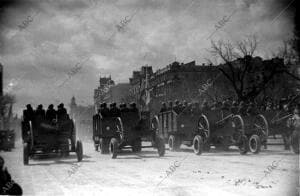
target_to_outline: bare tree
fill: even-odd
[[[256,36],[247,36],[244,40],[233,43],[226,41],[220,40],[216,42],[211,40],[211,49],[209,52],[214,56],[212,57],[220,59],[225,63],[218,66],[218,68],[225,77],[227,79],[230,81],[231,86],[240,100],[252,100],[262,92],[267,87],[269,83],[277,74],[289,73],[282,60],[281,62],[279,58],[274,59],[270,62],[264,62],[267,64],[260,66],[256,65],[256,62],[253,57],[257,49],[258,43]],[[271,63],[273,65],[266,65]]]

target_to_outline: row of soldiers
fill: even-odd
[[[114,102],[109,105],[109,108],[108,108],[106,103],[101,103],[100,105],[100,109],[98,109],[98,114],[102,114],[100,115],[104,118],[109,117],[120,117],[121,115],[121,113],[128,112],[134,112],[138,113],[139,112],[137,106],[136,108],[136,103],[132,102],[132,104],[131,102],[128,109],[127,104],[123,103],[119,104],[119,107],[116,106],[118,105]]]
[[[46,111],[43,109],[43,105],[41,104],[37,106],[36,110],[33,109],[31,105],[32,104],[27,104],[25,110],[23,110],[23,118],[24,122],[29,122],[29,121],[33,122],[37,120],[40,121],[48,121],[46,122],[51,123],[54,121],[59,121],[64,119],[69,118],[66,108],[64,108],[64,104],[62,103],[57,106],[57,110],[54,109],[54,105],[52,104],[49,105],[47,110]]]
[[[269,108],[264,106],[263,104],[259,105],[257,103],[253,102],[246,102],[242,101],[238,102],[237,101],[233,101],[230,99],[226,99],[222,102],[216,100],[213,104],[209,105],[207,101],[204,101],[202,105],[199,104],[199,102],[189,103],[186,101],[181,102],[177,100],[175,100],[175,105],[172,104],[174,103],[170,100],[167,107],[167,104],[163,102],[161,107],[160,112],[164,112],[172,110],[179,114],[179,113],[183,112],[187,112],[200,113],[201,111],[216,110],[225,110],[230,112],[234,114],[240,114],[245,116],[248,115],[255,115],[261,112],[269,110]],[[281,99],[278,106],[277,106],[279,110],[284,110],[291,113],[295,107],[295,104],[288,104],[291,103],[285,100],[286,99]]]

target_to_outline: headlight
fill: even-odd
[[[181,128],[184,128],[186,126],[183,124],[181,124]]]
[[[106,130],[109,131],[110,129],[109,125],[108,127],[107,125]]]

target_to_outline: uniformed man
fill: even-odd
[[[128,112],[129,110],[129,108],[128,108],[126,103],[122,103],[120,106],[120,111],[123,112]],[[122,104],[122,108],[121,106]]]
[[[26,110],[23,110],[23,120],[26,122],[33,121],[35,112],[34,111],[31,105],[32,104],[27,104],[26,106]]]
[[[136,106],[136,103],[133,102],[130,104],[130,108],[129,108],[131,112],[139,112]]]
[[[160,112],[166,112],[168,108],[167,107],[165,101],[164,103],[163,101],[162,106],[160,110]]]
[[[35,112],[35,116],[41,119],[45,119],[45,110],[43,109],[43,105],[41,104],[39,105],[38,106]]]
[[[121,109],[117,108],[117,106],[115,102],[113,103],[111,103],[110,106],[110,113],[111,117],[120,117],[121,113],[120,114],[120,110]]]
[[[107,104],[105,103],[101,103],[100,108],[100,113],[103,118],[109,117],[110,115],[110,111],[107,107]]]
[[[52,121],[56,119],[56,112],[54,108],[54,105],[52,104],[51,103],[48,107],[47,111],[46,112],[46,120],[50,123],[54,122]]]
[[[67,111],[64,107],[64,104],[62,103],[58,105],[57,108],[58,108],[57,111],[57,120],[59,121],[67,119]]]

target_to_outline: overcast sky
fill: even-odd
[[[205,63],[205,58],[210,56],[206,50],[211,46],[209,36],[214,33],[210,38],[214,40],[220,39],[234,41],[241,39],[248,35],[256,34],[260,42],[259,49],[256,54],[266,58],[270,57],[271,51],[275,51],[280,45],[282,41],[293,37],[293,18],[294,14],[292,6],[286,7],[293,1],[266,0],[108,0],[26,0],[22,1],[11,1],[7,4],[3,3],[0,16],[0,61],[4,66],[4,91],[15,94],[18,100],[14,111],[19,111],[25,104],[30,103],[34,105],[41,103],[45,105],[61,102],[69,103],[71,96],[75,96],[79,104],[87,105],[93,103],[93,89],[97,87],[99,75],[111,75],[116,82],[127,82],[133,70],[137,70],[143,65],[147,64],[157,70],[176,60],[180,62],[187,62],[195,60],[197,64]],[[225,17],[232,15],[229,20],[217,32],[215,25]],[[22,25],[22,21],[30,20],[27,25]],[[121,30],[116,25],[123,26]],[[69,73],[73,70],[73,74]]]

